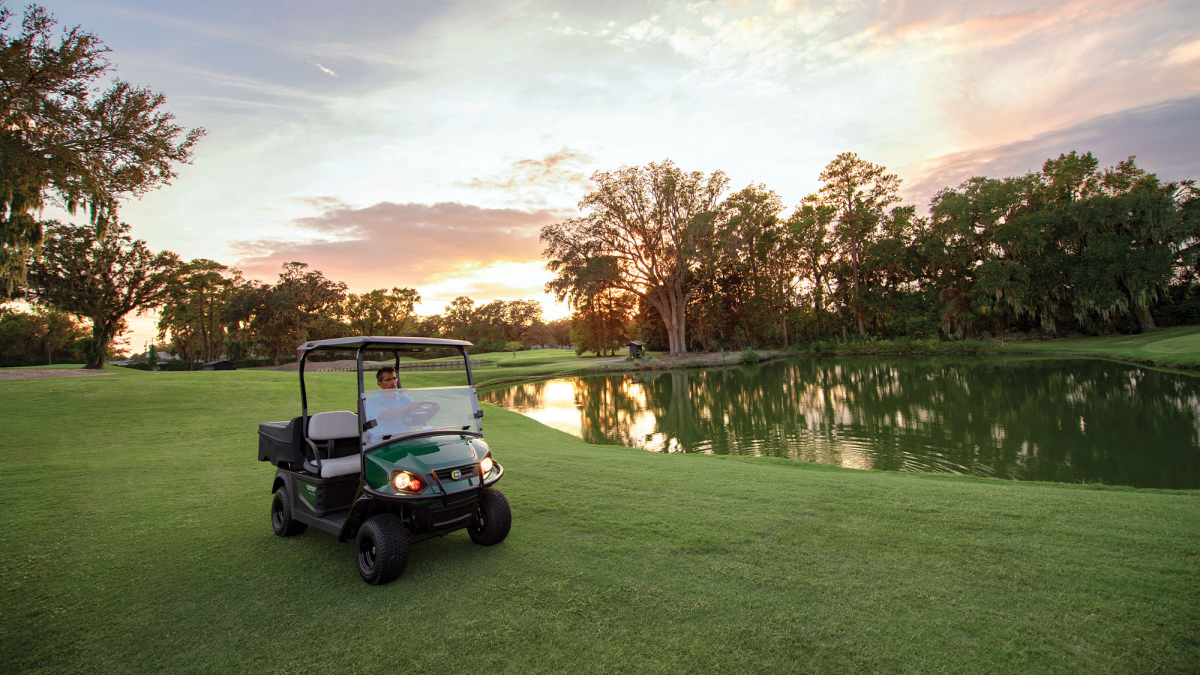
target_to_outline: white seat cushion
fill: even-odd
[[[356,438],[358,434],[358,419],[356,414],[348,411],[335,411],[314,414],[309,419],[308,438],[314,441],[323,441],[344,438]]]
[[[348,475],[358,473],[360,468],[360,457],[356,454],[350,456],[321,460],[321,464],[320,477],[327,478]],[[314,473],[318,470],[316,464],[310,461],[305,461],[305,468]]]

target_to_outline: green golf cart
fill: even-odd
[[[368,584],[385,584],[399,577],[407,566],[409,545],[465,528],[474,543],[490,547],[506,539],[512,519],[507,499],[494,486],[505,471],[492,457],[482,434],[482,417],[466,349],[471,343],[459,340],[369,336],[307,342],[299,348],[301,415],[289,421],[259,424],[259,461],[270,461],[277,469],[272,488],[271,520],[275,534],[285,537],[300,534],[311,526],[337,536],[339,541],[354,540],[359,573]],[[304,370],[310,356],[319,352],[351,352],[357,363],[357,409],[310,413]],[[465,361],[465,386],[405,389],[400,382],[400,355],[429,349],[457,351]],[[370,376],[370,388],[364,387],[364,355],[392,356],[395,376],[382,369]]]

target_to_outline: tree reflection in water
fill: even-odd
[[[848,361],[799,360],[707,371],[671,371],[618,376],[597,376],[524,384],[485,394],[485,399],[570,432],[591,443],[615,443],[657,451],[780,456],[858,468],[961,473],[1025,480],[1105,482],[1145,487],[1200,488],[1200,379],[1101,361],[999,358],[966,360]]]

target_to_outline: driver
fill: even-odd
[[[400,420],[403,415],[414,411],[419,405],[408,396],[397,390],[398,380],[396,370],[392,367],[382,367],[377,372],[377,384],[383,391],[365,402],[366,419],[376,421],[377,425],[370,430],[373,440],[379,440],[384,436],[406,432],[411,429]]]

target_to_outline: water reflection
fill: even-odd
[[[858,468],[964,473],[1024,480],[1091,481],[1147,487],[1200,488],[1200,379],[1100,361],[1027,359],[877,361],[820,361],[807,359],[709,371],[683,371],[574,378],[517,385],[483,394],[483,398],[595,443],[617,443],[655,451],[782,456]]]

